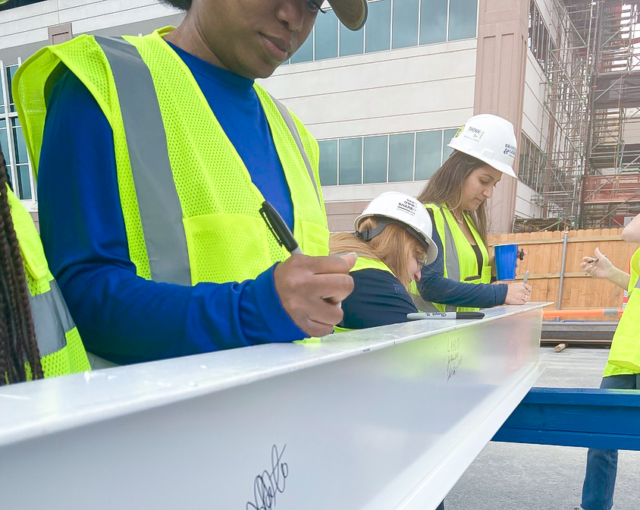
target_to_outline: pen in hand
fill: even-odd
[[[303,254],[303,253],[291,231],[283,219],[278,212],[268,201],[264,201],[260,210],[259,211],[264,220],[280,246],[284,246],[287,251],[291,254]]]
[[[292,255],[297,254],[302,255],[303,253],[291,231],[279,213],[268,201],[264,201],[259,211],[271,232],[280,246],[284,246],[287,251]],[[334,302],[333,298],[325,298],[326,301],[335,305],[341,308],[341,301]]]

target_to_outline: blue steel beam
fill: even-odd
[[[640,390],[609,390],[546,388],[533,388],[494,436],[492,441],[522,443],[624,450],[640,450]]]

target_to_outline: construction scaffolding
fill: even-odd
[[[546,77],[545,109],[548,119],[542,148],[547,157],[538,170],[540,202],[544,218],[551,224],[570,225],[575,228],[611,228],[622,226],[625,218],[640,213],[640,52],[639,0],[553,0],[551,6],[552,27],[546,59],[541,63]]]

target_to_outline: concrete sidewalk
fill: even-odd
[[[446,510],[571,510],[580,503],[586,458],[586,449],[550,446],[501,443],[489,443],[446,498]],[[549,365],[535,386],[544,387],[568,387],[595,388],[599,386],[608,355],[608,349],[586,349],[570,348],[556,354],[552,348],[544,348],[540,359]],[[640,452],[620,451],[614,510],[640,510]]]

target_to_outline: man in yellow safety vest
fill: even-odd
[[[318,144],[301,122],[254,81],[269,76],[303,44],[322,8],[317,0],[165,0],[187,13],[179,28],[166,27],[144,37],[111,38],[83,35],[66,43],[42,49],[21,66],[14,80],[14,94],[31,158],[38,175],[41,228],[45,250],[89,351],[114,363],[132,363],[270,342],[288,342],[328,334],[343,317],[339,304],[354,287],[349,273],[356,256],[328,257],[329,234],[318,174]],[[285,219],[306,255],[289,255],[270,233],[258,212],[264,199],[272,203]],[[351,30],[361,29],[367,17],[366,0],[328,0],[339,20]],[[72,229],[63,228],[62,219],[73,218]]]

